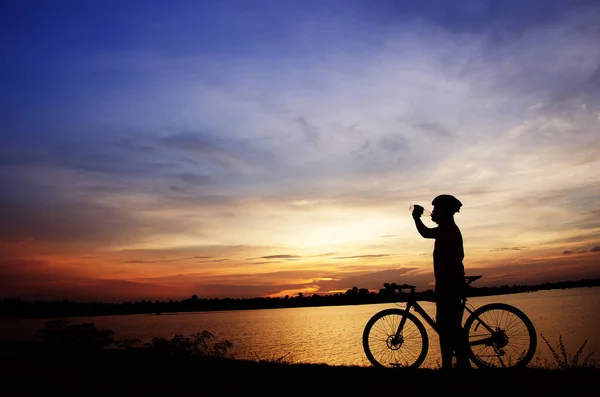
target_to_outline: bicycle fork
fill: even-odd
[[[408,316],[409,311],[412,306],[410,302],[408,302],[404,310],[407,315],[402,316],[401,320],[395,335],[394,336],[390,341],[393,346],[396,346],[403,343],[403,340],[402,331],[406,322],[406,319]]]

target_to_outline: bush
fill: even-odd
[[[36,332],[35,338],[51,345],[59,347],[63,349],[85,351],[97,351],[118,343],[114,338],[114,332],[110,330],[98,330],[93,323],[72,324],[68,321],[63,319],[51,320],[46,323],[44,327]]]
[[[185,337],[179,334],[172,337],[170,340],[163,337],[154,337],[151,342],[144,344],[140,349],[146,352],[156,354],[162,354],[174,356],[195,356],[217,358],[226,358],[228,350],[233,346],[228,340],[209,342],[215,338],[210,332],[205,330],[195,334],[190,337]]]
[[[169,339],[162,337],[155,337],[149,342],[144,344],[138,339],[125,339],[121,341],[114,339],[114,332],[110,330],[98,330],[93,323],[73,324],[66,320],[49,320],[42,329],[38,330],[35,337],[50,345],[66,350],[85,351],[98,351],[110,347],[131,352],[141,352],[153,354],[161,354],[173,356],[189,356],[219,358],[228,358],[228,352],[232,345],[228,340],[217,341],[212,333],[205,330],[188,337],[179,334]]]

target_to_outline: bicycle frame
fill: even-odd
[[[405,309],[408,314],[412,307],[429,325],[435,332],[439,334],[439,330],[437,326],[437,322],[432,318],[418,302],[422,301],[434,302],[438,301],[434,298],[416,295],[412,287]],[[396,340],[400,338],[407,317],[402,317],[397,331],[395,336]],[[468,312],[470,316],[475,312],[467,304],[467,299],[465,296],[461,301],[464,311]],[[481,340],[469,342],[469,345],[473,346],[490,343],[492,338],[485,338]],[[494,330],[478,317],[477,320],[492,336],[494,334]]]

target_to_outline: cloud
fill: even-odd
[[[559,257],[550,258],[528,259],[520,260],[518,264],[509,264],[509,265],[493,262],[481,267],[467,266],[467,270],[468,274],[482,274],[483,278],[477,282],[480,286],[495,285],[510,285],[515,284],[526,285],[524,284],[533,285],[549,282],[595,278],[600,277],[600,272],[597,266],[597,262],[589,255],[570,255],[566,254]]]
[[[523,249],[527,247],[502,247],[500,248],[495,248],[489,251],[492,251],[490,252],[507,251],[518,251]]]
[[[364,11],[375,13],[390,24],[401,22],[405,23],[422,19],[443,27],[453,34],[490,34],[490,40],[499,41],[519,37],[526,29],[534,29],[540,26],[551,26],[569,13],[593,10],[596,5],[593,0],[578,0],[567,2],[559,0],[537,1],[519,1],[511,0],[499,2],[495,1],[483,1],[471,0],[463,1],[458,5],[429,0],[417,3],[408,1],[386,2],[372,4],[367,2],[363,3]]]
[[[589,251],[594,252],[600,252],[600,246],[596,246],[594,247]]]
[[[453,134],[442,126],[435,122],[422,122],[424,123],[414,124],[413,123],[413,127],[429,132],[431,132],[441,136],[448,137],[453,135]]]
[[[305,136],[307,141],[312,145],[317,145],[319,141],[320,133],[317,127],[311,124],[303,117],[298,117],[296,120],[298,123],[302,132],[303,132]]]
[[[286,254],[276,254],[278,255],[273,255],[263,256],[255,258],[248,258],[248,260],[263,259],[297,259],[302,257],[298,255]]]
[[[212,182],[212,178],[208,175],[186,173],[188,174],[183,174],[179,175],[180,179],[185,182],[194,185],[204,185]]]
[[[347,256],[343,257],[335,257],[332,259],[347,259],[366,258],[376,258],[389,256],[389,254],[368,254],[364,255]]]
[[[79,40],[98,28],[97,22],[80,13],[80,32],[31,26],[17,18],[29,35],[6,34],[22,52],[10,58],[0,101],[9,104],[0,146],[0,241],[13,242],[32,237],[36,241],[20,251],[25,257],[39,251],[92,251],[102,258],[153,270],[152,263],[183,260],[200,251],[227,272],[241,269],[251,257],[253,270],[271,271],[274,263],[296,268],[312,266],[311,258],[321,255],[340,259],[383,258],[399,255],[421,267],[423,245],[413,239],[415,230],[406,208],[413,202],[428,202],[441,191],[454,192],[466,204],[457,218],[464,235],[469,260],[482,261],[489,253],[526,262],[531,256],[560,252],[558,247],[594,246],[600,235],[596,210],[599,191],[597,134],[600,110],[599,6],[595,1],[513,1],[501,2],[355,2],[326,10],[314,4],[291,5],[272,1],[268,7],[245,6],[242,14],[229,6],[213,5],[199,13],[191,4],[151,24],[142,17],[126,27],[141,33],[135,43],[120,40],[118,24],[106,42],[122,44],[101,47]],[[57,14],[49,19],[42,8],[34,20],[74,29]],[[119,10],[124,19],[145,9],[124,4]],[[190,39],[200,26],[210,39],[199,42]],[[158,248],[133,254],[118,251],[130,247]],[[275,249],[298,253],[264,256]],[[200,261],[202,269],[212,267],[210,261]],[[348,251],[357,255],[336,256]]]
[[[366,288],[376,289],[383,288],[383,282],[396,282],[400,279],[410,283],[414,282],[426,288],[431,281],[432,271],[420,273],[414,268],[401,268],[373,272],[369,271],[349,271],[341,272],[329,270],[288,270],[273,272],[248,274],[243,273],[221,276],[204,277],[191,275],[178,277],[179,281],[185,280],[186,285],[192,285],[198,295],[204,297],[251,297],[272,295],[309,290],[313,293],[319,293],[323,294],[351,288],[355,285]],[[172,277],[164,278],[137,280],[144,283],[157,283],[167,285],[171,282]],[[200,283],[194,283],[198,279],[204,280]]]
[[[157,263],[170,262],[176,262],[188,260],[197,259],[212,258],[209,256],[195,256],[191,257],[175,258],[170,259],[148,260],[129,260],[124,263],[143,264]],[[211,262],[217,262],[215,261],[217,260],[213,261]]]
[[[373,272],[358,272],[345,275],[338,275],[335,277],[328,277],[331,279],[320,280],[315,283],[318,286],[321,293],[326,293],[329,291],[337,291],[350,289],[354,286],[377,291],[382,288],[384,283],[404,283],[416,285],[419,290],[430,289],[433,278],[433,271],[422,271],[416,268],[405,267],[403,268],[382,270]]]
[[[9,247],[20,246],[22,245],[34,243],[36,241],[35,238],[31,237],[20,237],[16,238],[3,240],[0,240],[0,246]]]
[[[409,144],[406,138],[399,134],[390,134],[382,137],[379,141],[379,145],[382,149],[386,151],[397,152],[402,152],[406,154],[409,148]],[[369,142],[367,140],[365,150],[368,146]]]
[[[319,257],[332,256],[338,254],[334,252],[329,252],[327,253],[318,254],[314,255],[311,255],[311,257]]]
[[[260,167],[246,158],[252,149],[244,144],[243,142],[225,138],[218,138],[212,135],[200,132],[196,133],[191,133],[179,133],[160,139],[159,143],[167,147],[181,150],[192,155],[194,159],[201,162],[204,166],[216,165],[225,171],[246,173],[255,171]]]
[[[197,263],[204,263],[211,262],[215,263],[228,261],[231,259],[225,258],[221,258],[223,259],[218,259],[206,261],[200,261]]]
[[[296,284],[268,285],[250,285],[242,284],[234,286],[227,284],[198,284],[194,290],[198,291],[197,295],[201,297],[232,298],[250,298],[263,297],[271,295],[279,294],[283,291],[290,290],[294,291],[294,294],[300,291],[303,287]]]
[[[41,300],[70,299],[78,301],[117,301],[147,299],[157,299],[178,296],[177,288],[147,283],[140,283],[116,280],[97,279],[81,275],[79,271],[75,271],[58,267],[50,262],[43,260],[9,258],[0,260],[0,298],[20,298],[28,300]]]
[[[161,216],[158,212],[150,213],[144,216],[137,211],[144,212],[145,206],[152,206],[152,203],[140,203],[136,212],[119,202],[124,199],[125,204],[130,197],[135,202],[135,194],[101,204],[90,201],[86,202],[74,200],[69,192],[65,191],[57,193],[57,201],[26,202],[0,206],[0,217],[5,220],[0,226],[0,239],[10,239],[16,236],[31,236],[39,242],[68,243],[73,245],[78,244],[95,244],[99,246],[111,245],[128,246],[162,236],[180,234],[182,229],[195,230],[196,237],[199,241],[202,235],[200,219],[187,216]]]

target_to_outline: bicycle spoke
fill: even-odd
[[[536,344],[535,330],[530,322],[522,312],[511,306],[503,304],[490,304],[479,309],[464,323],[468,333],[469,345],[475,361],[479,366],[496,367],[509,367],[527,364],[532,358]]]
[[[422,339],[427,336],[422,325],[418,326],[410,315],[404,323],[403,329],[398,333],[398,328],[405,314],[402,310],[389,309],[378,314],[371,319],[367,325],[363,337],[363,344],[369,360],[375,365],[387,367],[407,367],[420,365],[426,353],[426,344]]]

